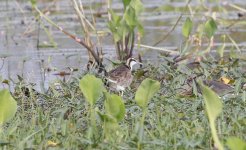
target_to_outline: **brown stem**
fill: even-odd
[[[73,39],[78,43],[85,47],[92,55],[99,66],[100,67],[104,67],[100,61],[99,57],[98,57],[93,49],[91,49],[91,47],[86,44],[85,41],[79,38],[64,30],[62,29],[64,28],[62,28],[56,24],[45,15],[35,6],[34,5],[34,9],[38,12],[41,17],[42,17],[48,22],[62,32],[66,35]]]
[[[125,38],[125,52],[128,56],[129,51],[128,47],[130,32]]]
[[[130,52],[129,52],[127,57],[129,58],[133,56],[132,55],[134,47],[135,36],[134,31],[131,37],[132,38],[131,41],[132,39],[131,44]]]
[[[116,42],[117,48],[117,54],[119,61],[120,59],[120,46],[119,42],[120,41]]]
[[[160,38],[160,40],[156,42],[153,46],[155,46],[164,41],[176,27],[178,24],[178,23],[182,17],[182,15],[180,15],[175,24],[169,32],[168,30],[168,32],[164,37]]]
[[[80,44],[86,48],[92,55],[98,64],[100,64],[101,63],[97,55],[94,50],[90,49],[92,48],[88,46],[85,42],[85,41],[75,36],[60,28],[59,27],[60,31],[61,31],[68,36],[73,39]]]

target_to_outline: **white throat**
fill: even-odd
[[[138,63],[135,61],[131,61],[129,65],[131,71],[132,71],[133,66]]]

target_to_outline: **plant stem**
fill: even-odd
[[[92,124],[90,124],[92,128],[92,137],[94,140],[95,134],[96,132],[97,134],[96,127],[96,119],[94,107],[91,105],[90,110],[90,123]]]
[[[163,48],[150,46],[141,44],[138,45],[137,43],[136,46],[137,46],[150,49],[158,50],[166,52],[175,54],[179,54],[180,53],[176,51]]]
[[[100,60],[96,53],[95,52],[90,46],[85,43],[85,41],[71,34],[64,30],[62,30],[64,29],[56,24],[45,15],[35,6],[33,6],[36,11],[38,12],[41,17],[42,17],[49,23],[65,34],[76,41],[77,42],[85,47],[92,55],[99,66],[101,68],[104,70],[104,66],[103,66],[101,61],[100,63]]]
[[[146,107],[143,111],[143,113],[142,117],[140,121],[140,128],[138,132],[139,132],[138,135],[138,145],[137,143],[138,146],[138,150],[141,150],[142,148],[142,144],[144,133],[144,123],[147,111]]]
[[[178,24],[182,17],[182,15],[180,15],[173,27],[172,27],[170,31],[168,31],[168,32],[165,36],[161,37],[159,41],[158,41],[152,46],[155,46],[164,41],[165,39],[166,41],[166,39],[170,34],[173,30],[174,32],[174,30]]]
[[[135,36],[134,31],[131,35],[131,43],[130,50],[128,54],[128,58],[131,57],[132,57],[133,50],[134,48]]]
[[[212,121],[211,119],[210,124],[212,135],[214,142],[215,147],[219,149],[217,150],[224,150],[223,145],[221,144],[216,131],[215,125],[215,121],[214,120]]]
[[[2,125],[0,124],[0,135],[2,134]],[[1,136],[0,137],[1,137]]]

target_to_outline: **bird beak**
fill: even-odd
[[[139,62],[138,63],[140,66],[141,69],[143,65],[143,63]]]

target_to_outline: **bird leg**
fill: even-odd
[[[122,90],[120,91],[119,92],[120,95],[123,99],[123,92],[125,91]]]

